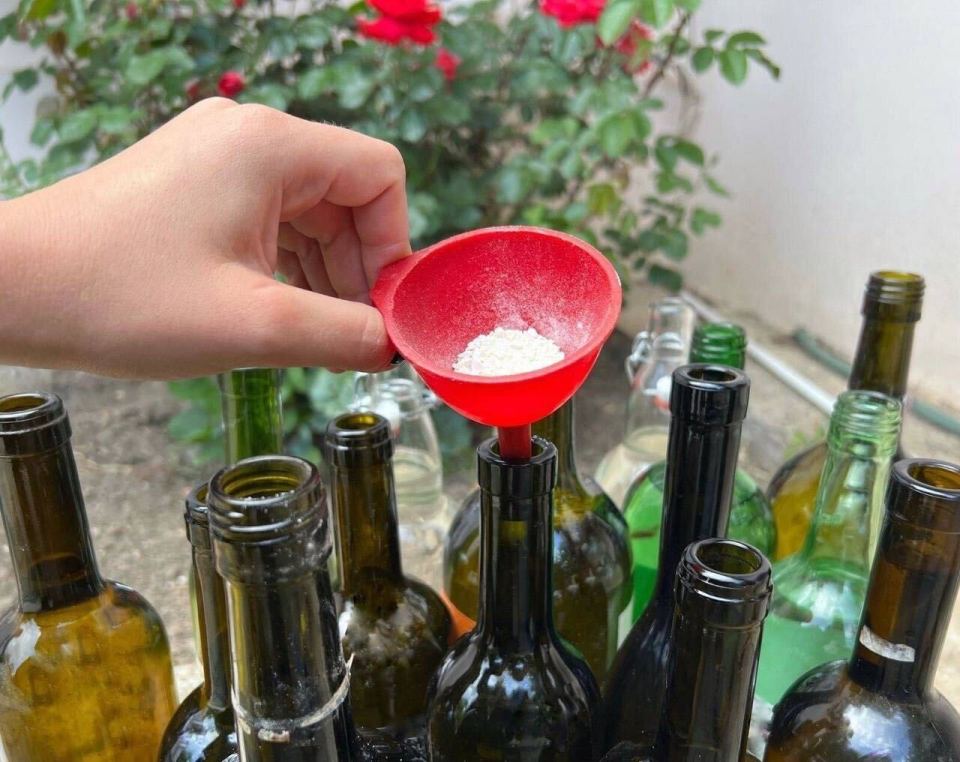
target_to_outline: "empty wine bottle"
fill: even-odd
[[[866,287],[862,308],[863,323],[848,388],[852,390],[872,390],[902,400],[906,390],[915,325],[920,319],[925,280],[919,275],[895,271],[880,271],[871,274]],[[777,529],[777,545],[773,559],[778,560],[796,553],[803,545],[814,511],[820,477],[827,455],[827,443],[820,442],[788,460],[775,474],[767,490]]]
[[[674,584],[678,565],[685,548],[694,541],[725,535],[730,509],[742,422],[746,413],[749,395],[749,380],[743,372],[726,366],[712,365],[685,365],[674,372],[671,396],[671,423],[663,506],[663,529],[660,542],[660,561],[653,586],[654,593],[642,616],[633,626],[617,653],[604,693],[604,742],[607,749],[622,741],[643,742],[656,730],[664,691],[665,672],[669,653],[669,635],[674,613]],[[650,584],[642,578],[639,584]]]
[[[70,440],[71,427],[61,399],[54,394],[30,393],[0,397],[0,508],[18,588],[18,601],[0,617],[0,736],[9,762],[123,762],[154,759],[165,727],[177,704],[167,636],[155,610],[135,590],[101,577],[95,557]]]
[[[553,443],[557,451],[557,483],[553,498],[553,601],[554,617],[559,634],[581,652],[599,682],[603,682],[617,648],[619,617],[629,602],[630,556],[623,517],[611,501],[593,482],[582,480],[577,468],[574,441],[574,404],[572,399],[550,416],[534,425],[534,433]],[[476,490],[467,497],[452,522],[444,554],[444,575],[449,599],[460,614],[475,620],[477,616],[481,573],[479,559],[482,551],[480,491]]]
[[[243,460],[216,473],[209,487],[210,522],[216,567],[227,588],[234,707],[241,758],[246,762],[342,762],[362,759],[360,743],[353,724],[349,700],[349,672],[343,658],[327,564],[331,543],[325,492],[315,466],[291,456],[262,456]]]
[[[883,511],[883,499],[900,428],[901,406],[897,400],[875,392],[846,391],[837,398],[828,433],[828,455],[820,485],[813,522],[801,552],[774,565],[775,593],[766,625],[758,675],[757,698],[770,706],[775,705],[794,681],[812,667],[847,655],[853,644],[861,614],[872,556]],[[767,710],[757,708],[758,717]]]
[[[688,546],[679,565],[675,588],[676,604],[667,672],[665,702],[657,733],[645,744],[626,742],[617,745],[604,758],[603,762],[736,762],[756,759],[745,754],[762,627],[771,592],[771,568],[765,556],[751,546],[731,540],[707,539]]]
[[[874,760],[896,760],[900,762],[955,762],[960,759],[960,716],[932,685],[960,581],[960,467],[952,464],[918,459],[899,461],[893,469],[884,522],[873,567],[864,612],[851,659],[819,666],[798,681],[776,708],[765,759],[769,762],[866,762]]]
[[[393,447],[389,424],[382,416],[369,412],[343,414],[329,423],[324,442],[324,455],[330,469],[332,506],[335,513],[341,586],[337,593],[339,625],[344,652],[353,662],[351,677],[351,700],[355,721],[363,728],[377,728],[399,739],[420,736],[424,727],[428,684],[447,651],[451,625],[450,615],[437,594],[422,582],[405,576],[402,571],[392,459]]]
[[[488,440],[477,450],[481,507],[480,608],[477,628],[459,640],[432,681],[427,741],[430,762],[463,762],[467,760],[497,759],[509,762],[588,762],[596,756],[597,685],[585,662],[569,650],[557,634],[552,621],[551,504],[557,464],[557,449],[546,440],[534,437],[530,461],[507,461],[500,457],[495,439]]]
[[[200,591],[199,614],[201,653],[204,680],[181,704],[168,725],[161,744],[159,762],[226,762],[238,749],[233,709],[230,702],[231,684],[228,660],[227,611],[223,584],[214,567],[207,504],[208,485],[204,483],[194,488],[186,499],[185,519],[187,535],[192,547],[193,567]]]
[[[630,532],[635,580],[646,580],[647,584],[634,584],[631,625],[641,615],[649,601],[658,563],[665,476],[667,469],[666,461],[661,460],[642,473],[630,487],[624,506],[624,513]],[[735,477],[733,496],[727,536],[753,545],[765,554],[771,553],[775,544],[775,529],[769,504],[754,479],[743,468],[738,468]],[[690,352],[691,362],[717,364],[743,370],[745,363],[746,337],[742,327],[728,323],[704,323],[696,326]]]
[[[682,298],[666,297],[651,304],[647,329],[637,334],[625,365],[631,389],[626,408],[626,425],[624,439],[604,455],[595,473],[595,480],[618,507],[622,507],[627,490],[637,476],[649,466],[665,458],[669,428],[669,392],[672,372],[686,362],[695,319],[694,311]]]

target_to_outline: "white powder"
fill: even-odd
[[[554,342],[538,333],[534,328],[523,330],[498,327],[491,332],[478,336],[472,340],[457,358],[453,366],[453,370],[460,373],[481,376],[495,376],[519,374],[537,370],[564,359],[564,354]]]

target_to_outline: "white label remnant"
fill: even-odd
[[[892,643],[875,634],[868,626],[863,625],[859,638],[861,644],[875,653],[885,658],[899,662],[910,663],[915,662],[915,649],[909,645]]]
[[[498,327],[491,332],[478,336],[471,341],[454,362],[453,370],[459,373],[480,376],[496,376],[511,375],[529,372],[554,364],[564,358],[564,352],[552,341],[531,328],[523,330]]]

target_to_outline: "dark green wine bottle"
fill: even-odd
[[[193,569],[200,591],[199,614],[201,653],[204,681],[181,704],[168,725],[161,744],[159,758],[161,762],[225,762],[230,755],[238,751],[233,709],[230,702],[231,684],[228,660],[229,656],[226,601],[223,584],[214,567],[209,525],[209,515],[206,503],[208,485],[204,483],[194,488],[186,499],[185,519],[187,535],[192,547]]]
[[[317,469],[306,461],[288,456],[264,456],[242,460],[216,473],[209,488],[210,520],[216,568],[226,584],[234,702],[241,758],[246,762],[350,762],[361,759],[359,740],[354,728],[349,701],[349,673],[342,653],[327,563],[332,548],[324,490]]]
[[[850,661],[836,661],[815,668],[797,681],[776,707],[765,758],[769,762],[866,762],[874,760],[895,760],[899,762],[955,762],[960,759],[960,716],[932,685],[960,582],[960,466],[936,461],[915,459],[899,461],[893,468],[887,499],[885,516],[856,644]]]
[[[428,683],[447,651],[451,625],[450,615],[438,595],[425,584],[402,573],[392,458],[393,446],[388,420],[370,411],[342,415],[328,424],[323,452],[330,469],[331,495],[335,517],[341,584],[337,594],[340,633],[345,654],[353,663],[351,674],[351,701],[356,721],[361,728],[377,728],[399,739],[421,735],[424,727]]]
[[[754,758],[745,756],[763,620],[767,611],[772,588],[770,563],[756,548],[733,540],[709,539],[688,546],[679,565],[675,587],[676,603],[666,681],[664,708],[657,733],[646,744],[620,743],[609,752],[603,762],[734,762]]]
[[[485,759],[524,762],[588,762],[596,758],[598,689],[587,664],[567,648],[554,629],[552,613],[551,511],[556,475],[556,447],[535,436],[531,460],[520,462],[501,459],[495,439],[489,440],[478,449],[482,548],[480,556],[480,606],[477,627],[459,640],[434,678],[428,713],[427,751],[432,762],[465,762]]]
[[[692,541],[725,535],[730,511],[742,421],[746,413],[749,395],[749,380],[743,372],[726,366],[694,364],[680,367],[673,374],[671,397],[671,422],[665,482],[659,563],[652,599],[621,645],[608,679],[604,695],[604,742],[607,749],[622,741],[644,742],[656,729],[661,709],[669,650],[669,635],[674,613],[674,581],[683,551]]]
[[[231,464],[248,457],[282,453],[283,429],[280,390],[281,377],[279,369],[247,368],[229,371],[218,376],[221,398],[226,463]]]

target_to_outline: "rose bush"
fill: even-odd
[[[717,159],[661,113],[665,99],[682,99],[695,90],[695,75],[713,69],[738,86],[756,65],[778,77],[761,36],[752,31],[692,30],[691,21],[701,0],[534,0],[507,8],[491,0],[471,0],[443,9],[428,0],[373,0],[346,5],[318,0],[281,3],[265,0],[137,0],[123,4],[90,0],[20,0],[17,10],[0,18],[0,42],[13,37],[41,51],[40,62],[14,72],[1,91],[4,100],[15,90],[30,91],[45,77],[53,81],[56,95],[41,100],[30,136],[38,156],[9,156],[0,134],[0,196],[24,192],[121,150],[197,99],[217,94],[244,102],[260,102],[305,118],[339,123],[397,144],[407,163],[411,235],[416,246],[477,226],[514,223],[542,225],[574,233],[596,244],[617,266],[625,283],[641,275],[672,289],[681,285],[674,263],[687,256],[691,239],[722,223],[709,198],[728,195],[717,176]],[[331,383],[313,370],[298,382],[298,395],[310,400]],[[304,442],[316,420],[297,414],[290,434]],[[199,414],[177,431],[186,438],[204,439]]]

